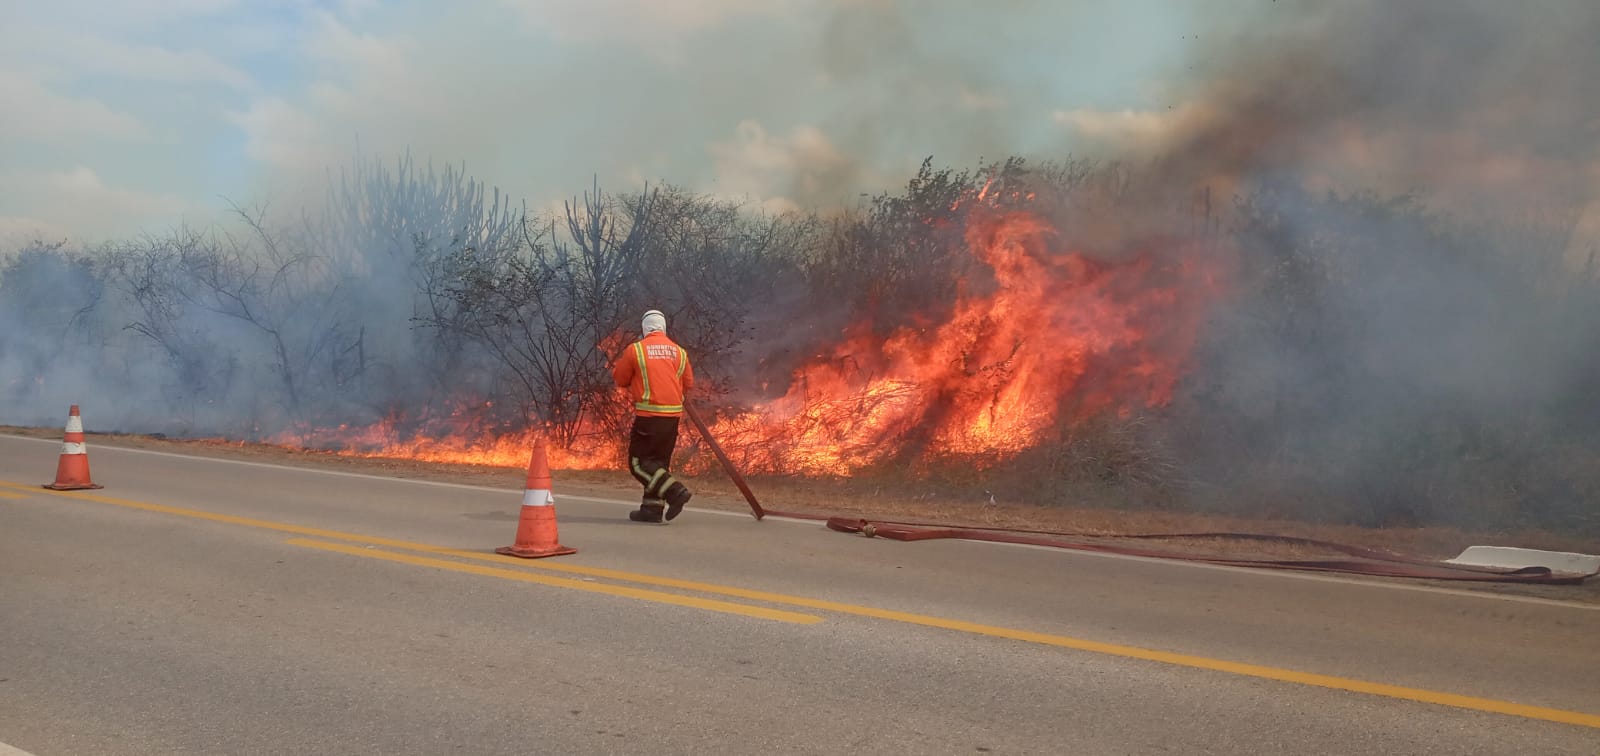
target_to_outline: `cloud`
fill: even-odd
[[[354,67],[356,75],[367,76],[398,73],[405,70],[408,54],[414,52],[411,44],[401,37],[381,37],[375,34],[356,32],[334,14],[324,11],[318,11],[310,15],[311,27],[305,47],[307,53],[325,62]]]
[[[958,102],[964,108],[970,110],[1005,110],[1008,106],[1008,99],[1001,95],[977,90],[963,84],[958,90]]]
[[[47,70],[48,93],[106,112],[76,120],[134,134],[138,117],[165,148],[113,155],[82,125],[56,154],[0,163],[0,169],[66,169],[81,162],[108,177],[138,175],[202,200],[213,195],[319,205],[326,178],[359,152],[388,159],[407,149],[419,159],[465,165],[471,174],[539,207],[582,190],[594,176],[608,192],[637,189],[644,175],[696,190],[759,197],[779,205],[832,206],[900,183],[928,155],[955,166],[1061,143],[1048,114],[1063,102],[1058,82],[1127,80],[1099,50],[1078,44],[1083,29],[1104,27],[1099,10],[1014,0],[980,8],[858,0],[680,0],[502,0],[445,6],[413,0],[287,0],[266,5],[219,0],[133,0],[99,17],[88,0],[63,0],[28,16],[40,33],[0,30],[0,59]],[[1122,44],[1115,59],[1151,57]],[[35,136],[61,132],[50,123],[29,127]],[[43,41],[27,49],[6,42],[31,37]],[[141,11],[160,21],[130,19]]]
[[[379,7],[381,0],[338,0],[337,4],[341,15],[351,18],[357,18]]]
[[[123,140],[138,140],[148,136],[148,128],[132,115],[117,111],[96,99],[72,97],[52,91],[35,78],[16,71],[0,70],[0,105],[6,112],[6,117],[0,119],[0,138],[45,143],[62,143],[84,136]]]
[[[676,0],[670,3],[651,0],[502,0],[502,4],[519,16],[526,26],[563,42],[589,43],[619,41],[645,46],[660,54],[674,56],[685,36],[749,17],[784,15],[810,3],[793,0]]]
[[[54,0],[48,4],[40,3],[29,9],[30,15],[63,20],[76,28],[95,26],[100,28],[122,30],[144,30],[161,28],[172,23],[199,18],[215,17],[242,6],[242,0],[120,0],[110,3],[99,0]]]
[[[1102,148],[1121,154],[1134,153],[1147,154],[1158,153],[1174,146],[1188,134],[1217,115],[1209,108],[1197,103],[1187,103],[1159,110],[1109,109],[1080,108],[1056,111],[1052,115],[1053,122],[1066,128],[1087,147]]]
[[[1127,93],[1129,77],[1149,71],[1155,55],[1137,45],[1115,45],[1116,57],[1145,62],[1116,67],[1100,48],[1072,43],[1121,18],[1121,29],[1144,17],[1125,18],[1097,8],[1013,1],[980,8],[857,0],[690,0],[660,4],[645,0],[504,0],[450,7],[410,2],[368,10],[358,18],[325,4],[299,17],[295,45],[281,54],[302,61],[301,77],[231,107],[229,122],[242,130],[248,155],[275,196],[314,187],[356,152],[389,157],[407,149],[421,158],[466,165],[472,175],[541,206],[586,187],[593,176],[611,192],[638,188],[641,175],[701,190],[828,207],[899,184],[928,156],[957,167],[1016,153],[1036,154],[1067,143],[1048,115],[1063,102],[1063,82],[1085,82]]]
[[[81,36],[67,36],[50,40],[49,44],[55,54],[70,59],[75,70],[109,77],[179,84],[214,83],[237,89],[252,89],[255,85],[252,76],[206,52],[195,50],[175,50],[159,46],[125,44],[101,37]]]
[[[67,239],[73,235],[69,228],[35,218],[0,215],[0,250],[8,251],[20,248],[29,243],[37,240],[49,242]]]
[[[437,99],[420,95],[432,87],[428,66],[416,66],[417,46],[405,38],[359,32],[333,13],[319,9],[309,14],[302,44],[296,52],[324,64],[317,69],[324,76],[307,82],[302,90],[278,92],[257,97],[244,108],[227,111],[225,118],[244,132],[246,155],[281,173],[319,174],[344,157],[356,133],[368,123],[409,128],[442,104]]]
[[[0,227],[15,233],[27,233],[34,229],[55,236],[75,236],[82,239],[95,239],[141,225],[170,225],[186,215],[203,214],[205,210],[174,194],[142,191],[108,184],[95,170],[79,165],[66,171],[16,172],[0,174],[0,205],[19,212],[5,217]]]
[[[317,169],[326,166],[333,156],[324,138],[324,128],[310,112],[279,97],[266,97],[254,101],[244,110],[227,112],[225,118],[243,131],[245,136],[245,152],[252,159],[284,170]]]
[[[719,195],[753,197],[769,210],[780,212],[799,208],[818,197],[837,192],[840,187],[853,183],[857,177],[856,164],[814,126],[798,126],[786,136],[773,136],[756,120],[746,120],[739,123],[731,140],[712,143],[707,150],[714,163],[714,192]]]
[[[346,163],[357,147],[391,156],[418,143],[428,155],[439,145],[457,142],[452,133],[465,127],[461,102],[495,96],[442,74],[436,47],[425,48],[408,38],[357,31],[333,13],[319,10],[309,14],[301,45],[292,53],[323,64],[315,69],[323,76],[305,83],[301,89],[262,94],[241,108],[227,110],[223,118],[243,132],[245,155],[261,167],[264,190],[276,196],[317,197],[329,172]],[[449,158],[458,159],[462,156],[450,151]]]

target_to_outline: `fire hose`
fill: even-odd
[[[1300,537],[1235,532],[1162,533],[1106,536],[1102,534],[982,527],[955,527],[934,523],[905,522],[766,510],[761,506],[746,481],[691,405],[686,407],[687,415],[748,504],[758,522],[769,515],[793,519],[823,521],[829,530],[907,542],[940,539],[952,539],[1025,545],[1148,558],[1199,562],[1226,566],[1351,574],[1384,577],[1457,581],[1555,584],[1578,584],[1600,572],[1585,574],[1560,573],[1538,566],[1513,569],[1456,564],[1380,550]],[[1094,538],[1133,540],[1221,539],[1255,541],[1317,548],[1346,555],[1347,559],[1246,559],[1183,553],[1086,540]]]
[[[704,439],[748,503],[756,519],[760,522],[766,514],[747,484],[744,478],[730,460],[721,446],[715,439],[692,405],[685,404],[686,412],[700,435]]]
[[[1202,538],[1260,541],[1323,548],[1357,558],[1297,560],[1246,559],[1188,554],[1110,544],[1067,540],[1061,537],[1049,538],[1005,528],[962,528],[868,520],[843,517],[829,517],[825,524],[831,530],[902,541],[916,541],[934,539],[958,539],[1039,546],[1140,557],[1191,561],[1230,566],[1344,573],[1387,577],[1462,581],[1577,584],[1594,575],[1555,573],[1545,566],[1510,569],[1451,564],[1388,552],[1306,538],[1245,533],[1221,532],[1122,535],[1109,537],[1128,539],[1179,539]],[[1089,534],[1058,533],[1050,535],[1063,536],[1097,537]]]

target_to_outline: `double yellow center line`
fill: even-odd
[[[695,597],[537,574],[532,572],[457,562],[422,556],[378,550],[345,544],[294,538],[288,540],[288,544],[412,565],[430,567],[511,580],[694,608],[798,624],[814,624],[822,622],[822,617]],[[419,545],[415,548],[453,556],[496,561],[521,561],[513,557],[493,556]]]
[[[564,588],[799,624],[816,624],[823,620],[817,616],[696,597],[601,584],[522,571],[490,567],[374,549],[378,546],[462,558],[527,566],[526,560],[493,554],[482,554],[439,546],[205,511],[123,499],[85,492],[64,492],[56,495],[152,512],[320,538],[367,544],[363,547],[304,538],[288,539],[292,545],[396,562]],[[22,496],[0,488],[0,498],[18,498]],[[9,481],[0,481],[0,486],[25,487]],[[544,568],[571,567],[564,565],[536,565]]]
[[[531,561],[489,553],[479,553],[438,546],[116,498],[85,492],[58,493],[2,480],[0,486],[160,513],[296,534],[287,542],[296,546],[401,563],[796,624],[815,624],[823,621],[820,616],[694,596],[539,574],[554,572],[863,617],[1237,675],[1600,729],[1600,715],[1513,703],[1497,700],[1161,651],[810,598],[553,561]],[[20,498],[14,493],[0,489],[0,498]],[[506,566],[465,563],[461,559]],[[401,551],[380,550],[378,545]]]

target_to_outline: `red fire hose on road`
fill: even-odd
[[[1270,542],[1316,547],[1343,553],[1356,558],[1352,559],[1276,560],[1241,559],[1169,552],[1118,545],[1041,537],[1010,529],[961,528],[867,520],[843,517],[827,518],[826,525],[831,530],[903,541],[938,539],[957,539],[1029,545],[1132,556],[1190,561],[1230,566],[1328,572],[1388,577],[1460,581],[1559,584],[1578,584],[1600,572],[1586,575],[1555,573],[1544,567],[1509,569],[1453,564],[1331,542],[1296,537],[1227,532],[1153,534],[1106,536],[1060,533],[1051,535],[1135,539],[1214,538]]]
[[[1188,561],[1230,566],[1341,573],[1386,577],[1459,581],[1556,584],[1578,584],[1600,572],[1585,574],[1556,573],[1545,567],[1509,569],[1460,565],[1345,544],[1288,536],[1223,532],[1121,535],[1117,536],[1001,528],[962,528],[929,523],[902,522],[788,512],[768,511],[761,506],[745,480],[691,405],[686,407],[688,416],[760,521],[769,514],[787,518],[823,521],[830,530],[901,541],[954,539],[1039,546],[1129,556]],[[1229,558],[1153,550],[1112,543],[1075,540],[1094,538],[1138,539],[1143,540],[1207,538],[1245,540],[1315,547],[1347,555],[1351,559],[1269,560]]]

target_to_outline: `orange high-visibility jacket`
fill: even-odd
[[[630,389],[636,414],[642,416],[678,416],[682,414],[685,393],[693,385],[693,372],[687,352],[660,331],[649,334],[633,344],[618,359],[611,370],[617,386]]]

